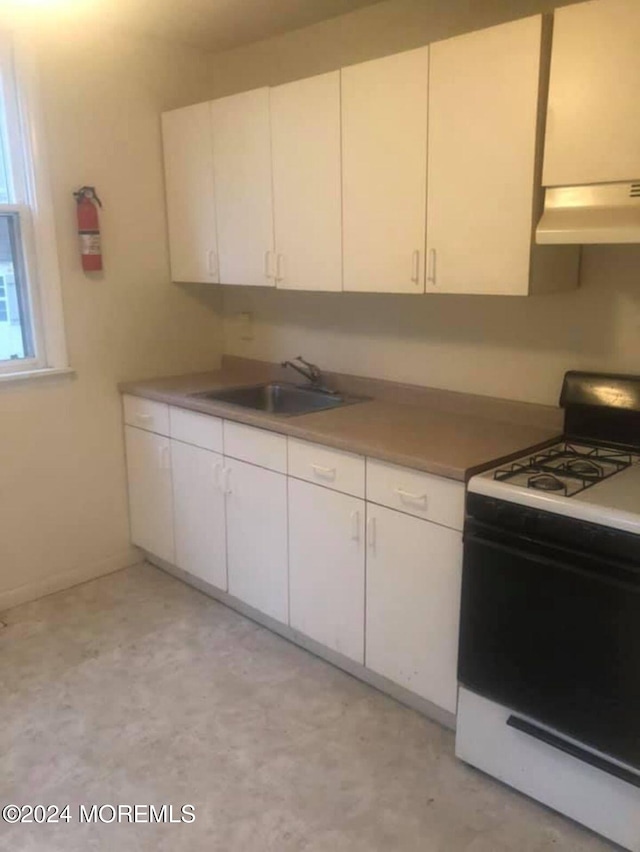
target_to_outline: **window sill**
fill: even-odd
[[[76,371],[69,367],[63,368],[41,368],[30,370],[0,373],[0,385],[7,383],[38,380],[66,376],[71,377],[76,375]]]

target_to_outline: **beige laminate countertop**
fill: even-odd
[[[380,397],[335,409],[294,416],[273,415],[189,396],[200,391],[254,384],[283,376],[279,368],[265,363],[228,359],[219,371],[123,383],[118,387],[121,392],[220,417],[461,481],[477,471],[545,444],[558,437],[561,432],[559,416],[545,407],[412,387],[380,382]],[[376,397],[376,380],[342,381],[340,376],[333,376],[337,387],[345,393],[369,392]],[[532,423],[514,422],[525,419],[528,412]]]

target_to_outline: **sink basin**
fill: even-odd
[[[346,397],[336,394],[285,383],[274,382],[247,387],[240,387],[194,393],[190,395],[196,398],[231,404],[268,413],[290,416],[339,407],[348,404],[363,401],[363,398]]]

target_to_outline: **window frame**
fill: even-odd
[[[7,122],[7,147],[11,162],[9,179],[18,203],[0,204],[0,213],[17,214],[19,224],[20,262],[25,280],[24,298],[28,304],[33,355],[18,359],[0,361],[0,380],[41,376],[53,373],[70,372],[65,339],[58,254],[55,234],[53,204],[46,151],[36,55],[33,47],[24,37],[1,30],[0,35],[0,64]]]

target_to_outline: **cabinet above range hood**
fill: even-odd
[[[636,0],[591,0],[555,10],[542,184],[545,188],[544,210],[536,231],[536,242],[541,244],[640,243],[640,111],[638,107],[638,86],[640,80],[640,2]]]

